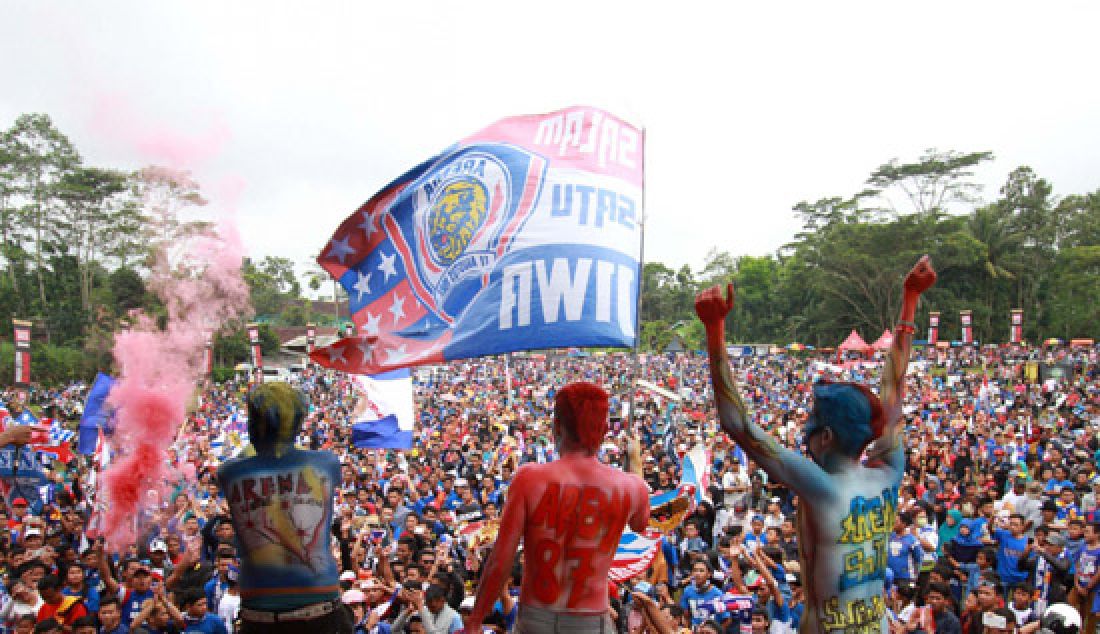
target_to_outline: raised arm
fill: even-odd
[[[529,486],[529,468],[521,468],[515,475],[503,508],[497,539],[482,569],[481,580],[473,609],[464,622],[465,631],[475,634],[481,632],[482,623],[499,597],[512,571],[519,545],[525,529],[526,514],[525,505],[525,492]]]
[[[904,282],[902,304],[897,324],[894,330],[894,339],[884,365],[881,378],[880,397],[883,406],[885,421],[883,435],[868,450],[869,460],[888,460],[892,463],[905,457],[897,450],[901,448],[901,436],[904,426],[901,414],[906,389],[905,380],[911,349],[912,339],[916,329],[914,321],[917,304],[921,295],[936,282],[936,275],[927,255],[920,259],[907,275]]]
[[[814,496],[830,495],[832,491],[827,474],[811,460],[783,446],[773,437],[754,423],[733,381],[725,341],[725,319],[735,303],[733,284],[727,284],[724,295],[721,287],[713,287],[700,293],[695,300],[695,311],[705,327],[710,370],[720,422],[726,433],[758,464],[774,479],[789,486],[799,494]]]

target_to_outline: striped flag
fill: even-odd
[[[618,583],[644,573],[652,563],[660,549],[663,538],[659,533],[648,531],[644,535],[640,535],[625,527],[609,571],[609,578],[614,582]]]
[[[105,470],[111,461],[113,453],[106,436],[102,428],[100,428],[97,443],[93,455],[94,463],[100,471]]]
[[[708,492],[710,484],[711,470],[710,452],[701,443],[696,445],[684,457],[682,463],[682,473],[681,480],[682,484],[693,486],[695,490],[695,500],[697,504],[703,501],[711,502]]]
[[[357,398],[356,410],[352,414],[351,441],[356,448],[383,448],[410,449],[412,445],[415,413],[410,372],[407,368],[371,376],[361,375],[352,376]]]

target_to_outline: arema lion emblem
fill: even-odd
[[[450,159],[444,166],[422,178],[414,195],[414,203],[418,211],[416,217],[416,272],[425,290],[430,293],[435,313],[445,321],[457,318],[484,288],[486,277],[511,245],[500,249],[500,237],[516,215],[523,187],[501,156],[486,151],[470,150]],[[515,149],[493,148],[520,165],[526,165],[527,155],[515,155]]]
[[[439,263],[445,266],[450,266],[462,256],[485,221],[488,213],[489,195],[485,185],[475,178],[465,177],[449,182],[438,194],[428,214],[429,235],[432,249]]]

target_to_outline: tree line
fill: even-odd
[[[676,270],[658,262],[645,263],[642,277],[641,348],[661,350],[678,334],[689,348],[700,348],[703,334],[691,311],[695,292],[712,284],[734,281],[738,300],[727,325],[730,339],[737,342],[836,346],[854,328],[870,341],[894,324],[899,304],[900,279],[922,254],[930,254],[941,281],[925,295],[918,313],[918,338],[926,335],[929,311],[941,312],[940,340],[960,338],[959,310],[972,310],[975,339],[985,343],[1007,342],[1011,309],[1024,310],[1024,338],[1034,344],[1048,338],[1100,337],[1100,191],[1055,197],[1051,183],[1025,165],[1012,170],[993,201],[982,202],[978,185],[973,182],[974,168],[993,159],[992,152],[927,151],[915,161],[904,163],[896,159],[880,165],[867,178],[863,191],[794,204],[803,228],[772,256],[737,256],[713,248],[698,272],[685,265]]]
[[[863,191],[794,204],[803,229],[773,255],[744,257],[713,249],[700,270],[646,262],[642,273],[641,348],[659,350],[677,333],[690,348],[700,348],[703,334],[692,312],[692,298],[702,287],[731,280],[737,285],[738,301],[729,323],[730,340],[751,343],[836,345],[853,327],[871,339],[892,325],[898,302],[898,281],[921,254],[930,253],[942,279],[925,297],[919,316],[922,333],[930,310],[942,312],[942,338],[958,338],[958,310],[973,310],[975,337],[995,343],[1007,339],[1009,309],[1025,310],[1025,338],[1100,336],[1100,190],[1057,198],[1050,183],[1025,166],[1012,171],[993,202],[981,202],[972,172],[993,154],[929,151],[913,162],[888,161],[870,173]],[[187,219],[190,211],[205,204],[199,185],[187,174],[150,166],[134,171],[87,165],[70,139],[44,114],[23,114],[0,137],[0,325],[7,332],[13,316],[35,321],[36,359],[52,359],[49,376],[84,375],[109,368],[113,332],[128,324],[135,311],[162,317],[165,309],[146,285],[155,252],[204,227],[204,223]],[[245,260],[242,268],[268,355],[278,348],[271,326],[335,325],[339,318],[316,311],[301,284],[317,293],[328,276],[315,265],[301,270],[289,258],[272,256]],[[228,367],[249,357],[242,323],[215,337],[216,363]],[[12,371],[0,363],[0,382]]]

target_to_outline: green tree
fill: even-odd
[[[118,316],[124,315],[131,310],[143,307],[146,303],[146,289],[145,284],[140,275],[131,268],[119,267],[109,274],[109,282],[113,303],[116,308]]]
[[[300,301],[301,288],[291,260],[283,257],[267,256],[258,262],[246,258],[242,266],[242,275],[249,286],[253,306],[257,315],[270,318],[279,316],[291,305]]]
[[[981,328],[987,338],[993,336],[997,329],[994,323],[1003,323],[1003,318],[1013,306],[1009,306],[1011,302],[1010,292],[1019,272],[1023,269],[1021,254],[1024,237],[1001,206],[994,204],[975,209],[968,218],[967,228],[971,236],[982,245],[984,253],[975,282],[972,294],[988,310],[975,320],[975,326]]]
[[[121,200],[129,190],[128,175],[120,171],[81,167],[64,174],[56,187],[61,204],[57,219],[53,224],[51,232],[62,252],[76,258],[80,277],[80,297],[83,310],[90,312],[95,272],[102,264],[107,246],[120,230],[128,232],[127,241],[134,241],[135,236],[127,217],[133,209]]]
[[[1000,190],[1001,197],[995,203],[1006,220],[1022,238],[1018,255],[1020,263],[1019,270],[1020,274],[1015,276],[1015,292],[1014,303],[1020,307],[1026,307],[1028,317],[1024,327],[1026,338],[1033,340],[1050,324],[1045,304],[1045,289],[1049,287],[1049,276],[1057,256],[1057,250],[1063,229],[1061,221],[1056,211],[1050,183],[1036,175],[1030,167],[1021,166],[1011,172]]]
[[[987,151],[964,153],[952,151],[941,152],[935,149],[928,149],[916,162],[900,163],[895,159],[881,165],[867,178],[867,184],[874,188],[895,214],[905,213],[893,201],[890,194],[896,190],[902,193],[911,207],[910,211],[924,213],[945,211],[948,206],[955,203],[975,203],[982,187],[972,180],[975,167],[994,158],[992,153]]]
[[[12,174],[12,186],[24,203],[20,213],[30,236],[39,303],[37,310],[48,319],[50,308],[47,299],[45,257],[51,246],[48,241],[55,201],[56,187],[63,178],[80,164],[80,156],[68,138],[56,128],[50,118],[43,114],[24,114],[17,118],[12,127],[4,135],[4,145],[10,155]]]

